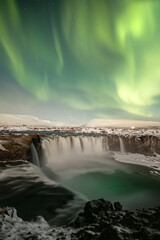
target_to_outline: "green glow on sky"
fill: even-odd
[[[160,33],[159,29],[160,17],[160,2],[149,0],[97,0],[48,0],[44,1],[40,0],[34,0],[30,1],[24,0],[1,0],[0,17],[0,50],[1,54],[0,61],[1,66],[5,74],[10,81],[19,85],[26,91],[39,101],[45,103],[47,108],[49,102],[56,102],[71,109],[71,112],[78,111],[93,111],[95,117],[114,117],[113,112],[117,110],[126,112],[126,118],[147,118],[160,119]],[[118,118],[122,117],[120,112]]]

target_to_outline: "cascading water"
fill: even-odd
[[[142,206],[148,206],[153,203],[157,204],[159,197],[159,181],[156,180],[149,175],[143,174],[137,174],[137,172],[143,173],[147,171],[146,169],[137,165],[121,163],[115,160],[115,152],[109,151],[107,136],[64,136],[48,136],[43,138],[41,144],[41,165],[43,172],[45,172],[47,176],[54,180],[54,178],[66,188],[80,193],[90,199],[94,199],[103,197],[110,200],[115,201],[118,199],[124,206],[132,208]],[[122,158],[126,157],[123,139],[119,136],[120,154]],[[56,174],[57,179],[52,175]],[[151,184],[153,189],[150,188]],[[145,183],[150,183],[150,185]]]
[[[122,138],[120,137],[119,136],[120,149],[121,154],[127,153],[126,152],[126,151],[124,143]]]
[[[33,164],[38,166],[39,168],[40,166],[40,164],[38,154],[36,149],[33,143],[31,143],[30,149],[31,157],[31,161]]]
[[[100,157],[109,154],[108,140],[106,136],[65,136],[67,137],[61,136],[54,136],[50,137],[45,137],[42,142],[42,145],[41,163],[45,163],[43,167],[47,167],[59,175],[63,176],[67,174],[70,175],[72,174],[81,170],[82,172],[89,168],[98,168],[100,160],[98,160]],[[103,158],[103,162],[104,160],[106,158]]]
[[[61,136],[55,136],[53,137],[48,137],[43,139],[42,144],[42,148],[43,156],[44,160],[48,159],[57,155],[62,155],[75,153],[78,154],[85,154],[83,153],[90,154],[100,154],[108,151],[109,150],[107,137],[100,136],[96,137],[90,136],[69,136],[65,137]]]
[[[101,153],[109,150],[107,137],[100,136],[96,137],[92,136],[69,136],[65,137],[61,136],[55,136],[51,138],[44,138],[43,142],[42,143],[42,147],[49,155],[51,154],[55,154],[57,153],[62,154],[70,152],[89,153]]]

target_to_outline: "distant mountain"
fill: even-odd
[[[126,128],[143,127],[160,127],[160,122],[148,121],[131,120],[126,120],[110,119],[94,119],[92,120],[84,126],[87,127],[112,127],[116,128],[122,127],[122,128],[126,127]]]
[[[25,125],[30,126],[52,126],[50,127],[57,126],[66,126],[69,125],[62,122],[54,122],[46,120],[42,120],[36,117],[29,115],[24,115],[6,114],[0,114],[0,125],[2,126],[6,125],[19,126]]]

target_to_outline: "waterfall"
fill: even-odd
[[[65,136],[53,135],[48,137],[48,136],[44,137],[41,143],[41,153],[40,157],[41,167],[44,172],[51,178],[52,173],[56,173],[59,179],[59,176],[63,178],[84,173],[90,169],[95,170],[93,171],[97,171],[102,164],[102,169],[106,162],[106,158],[110,155],[107,136]]]
[[[30,147],[31,155],[31,162],[36,165],[40,167],[40,164],[38,154],[36,149],[33,143],[32,142]]]
[[[120,151],[122,154],[126,153],[126,151],[123,140],[120,136],[119,138],[120,147]]]
[[[99,136],[98,137],[92,136],[69,136],[65,137],[61,136],[55,136],[53,137],[48,137],[43,139],[42,144],[42,148],[44,153],[48,158],[51,154],[53,156],[57,154],[59,155],[62,154],[67,154],[71,152],[80,153],[100,153],[105,152],[109,150],[107,137]]]

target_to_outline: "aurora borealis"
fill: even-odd
[[[95,118],[106,118],[160,120],[160,14],[160,1],[156,0],[16,0],[0,0],[0,113],[31,114],[46,119],[75,122],[83,122]]]

